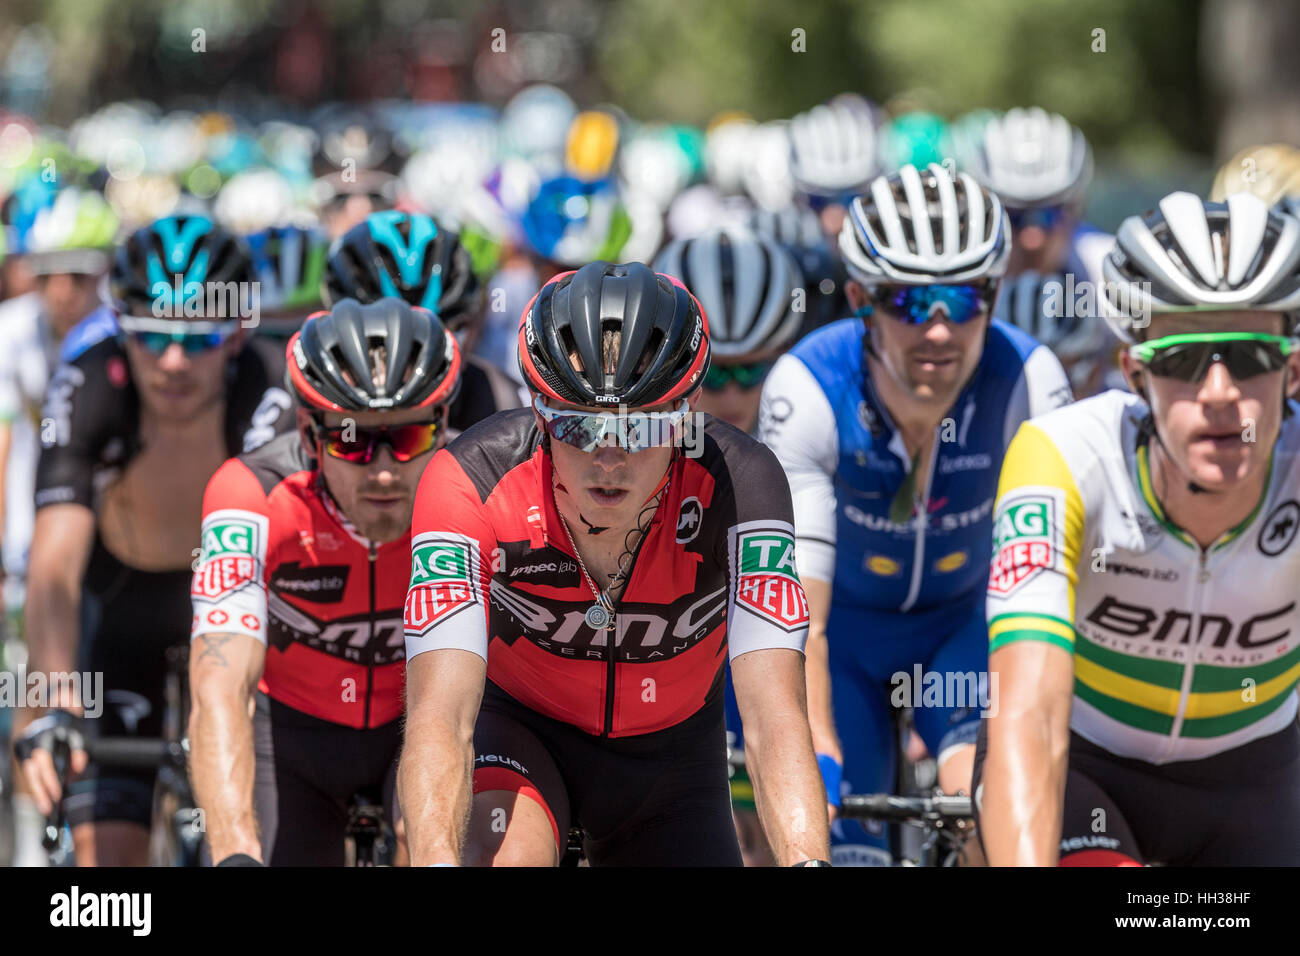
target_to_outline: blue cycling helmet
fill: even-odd
[[[322,303],[322,287],[329,239],[320,228],[288,225],[268,228],[245,237],[260,284],[261,305],[264,310],[276,312],[292,312],[315,311]]]
[[[195,283],[211,288],[217,284],[235,283],[240,296],[256,278],[251,259],[243,241],[202,215],[178,215],[161,218],[135,231],[118,246],[110,276],[113,298],[127,314],[143,314],[157,306],[175,315],[183,315],[185,302]]]
[[[410,304],[433,311],[453,332],[476,316],[480,290],[469,253],[461,243],[458,233],[439,225],[427,215],[389,210],[374,213],[333,242],[326,266],[325,295],[327,306],[349,297],[366,304],[384,297],[400,297]]]
[[[593,261],[617,261],[631,234],[631,221],[614,187],[607,181],[585,182],[571,176],[561,176],[544,181],[524,212],[521,223],[527,243],[540,257],[565,265],[577,266]]]

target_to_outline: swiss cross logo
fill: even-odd
[[[988,592],[1000,596],[1006,596],[1044,569],[1055,566],[1056,550],[1053,537],[1059,503],[1056,498],[1045,494],[1029,494],[1004,499],[995,519],[993,550]]]
[[[249,613],[246,613],[241,616],[240,621],[242,626],[249,630],[259,630],[260,626],[260,621],[257,616]]]
[[[479,561],[479,550],[476,542],[464,536],[447,534],[422,535],[413,545],[410,583],[404,613],[405,629],[410,632],[423,633],[434,625],[478,600],[477,584]]]
[[[218,625],[224,625],[229,619],[229,615],[224,611],[220,609],[213,609],[207,613],[207,620],[209,624]]]
[[[736,562],[738,570],[737,603],[769,622],[789,632],[806,626],[808,621],[807,601],[797,574],[794,557],[794,539],[788,531],[777,528],[740,532],[736,539]]]

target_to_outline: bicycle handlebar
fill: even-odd
[[[904,797],[887,794],[845,795],[838,815],[845,818],[872,819],[893,822],[930,822],[941,821],[954,823],[972,819],[971,797],[945,794],[920,797]]]

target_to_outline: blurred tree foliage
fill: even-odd
[[[1082,127],[1094,143],[1154,164],[1176,151],[1210,152],[1216,125],[1208,112],[1197,57],[1201,0],[924,0],[830,0],[799,6],[784,0],[619,0],[610,9],[599,56],[611,96],[635,115],[658,115],[700,124],[722,108],[743,108],[760,120],[788,116],[842,90],[856,90],[883,102],[895,99],[951,117],[980,106],[996,108],[1035,104],[1063,113]],[[803,29],[807,52],[792,52],[794,29]],[[1096,29],[1104,30],[1105,52],[1094,52]]]

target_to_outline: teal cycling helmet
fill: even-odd
[[[113,298],[128,314],[140,314],[155,307],[162,307],[174,314],[184,314],[185,299],[192,284],[252,283],[256,277],[247,248],[242,240],[224,230],[206,216],[190,215],[163,217],[135,231],[118,247],[110,275]]]
[[[335,241],[327,260],[325,298],[329,306],[348,297],[367,304],[386,296],[402,298],[409,304],[434,311],[453,332],[476,316],[481,290],[470,256],[455,231],[442,227],[427,215],[390,210],[372,214]]]
[[[942,164],[946,157],[945,150],[948,139],[947,123],[936,114],[919,111],[900,114],[885,126],[882,131],[879,146],[879,157],[882,167],[888,172],[909,164],[923,170],[931,163]]]

